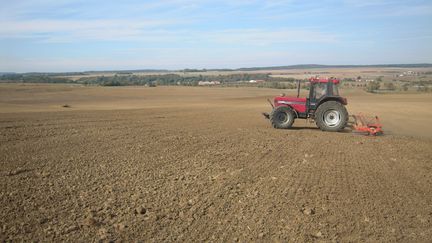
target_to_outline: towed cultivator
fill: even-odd
[[[371,135],[375,136],[379,135],[383,135],[383,133],[382,126],[378,117],[379,116],[370,116],[364,115],[360,113],[360,114],[349,116],[353,119],[348,121],[348,124],[351,128],[353,132],[354,133],[366,135]]]
[[[297,97],[287,97],[283,94],[274,98],[273,103],[269,101],[272,107],[272,113],[262,113],[271,123],[274,128],[283,129],[288,129],[292,127],[295,119],[302,119],[313,120],[320,129],[324,131],[330,131],[335,132],[344,130],[346,127],[350,127],[354,133],[369,135],[378,135],[383,134],[382,126],[377,116],[372,117],[361,114],[349,116],[346,107],[347,103],[347,99],[339,95],[338,86],[340,82],[339,79],[331,78],[310,78],[310,82],[309,97],[303,98],[299,97],[300,91],[300,83],[298,83],[297,93]]]

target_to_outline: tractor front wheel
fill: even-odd
[[[284,106],[280,106],[275,108],[274,108],[271,114],[270,115],[270,120],[273,127],[279,129],[286,129],[291,128],[294,122],[295,116],[295,114],[293,110],[289,107]]]
[[[339,102],[335,101],[327,101],[318,107],[315,113],[315,120],[317,125],[321,130],[326,131],[330,131],[335,132],[343,130],[346,126],[348,119],[348,113],[344,105]]]

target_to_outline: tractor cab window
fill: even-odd
[[[315,83],[314,86],[314,93],[313,95],[316,100],[320,99],[322,97],[326,94],[326,83]]]
[[[339,96],[338,87],[338,85],[334,84],[333,87],[333,95],[335,96]]]

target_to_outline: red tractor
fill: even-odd
[[[340,96],[338,90],[339,80],[334,78],[310,78],[310,89],[308,98],[299,98],[300,89],[300,85],[298,82],[298,92],[297,97],[287,97],[283,94],[274,98],[273,104],[270,102],[273,108],[271,114],[263,113],[266,118],[270,119],[272,126],[279,129],[287,129],[292,127],[295,119],[313,119],[321,130],[328,131],[341,131],[346,127],[349,117],[347,110],[344,105],[347,105],[347,99]]]

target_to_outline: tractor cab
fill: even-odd
[[[310,85],[309,96],[307,99],[307,103],[306,105],[308,109],[308,113],[313,113],[317,109],[319,105],[326,101],[333,100],[337,101],[343,104],[343,105],[347,105],[347,100],[339,95],[338,86],[340,82],[339,79],[331,78],[312,78],[308,81],[310,81]]]

